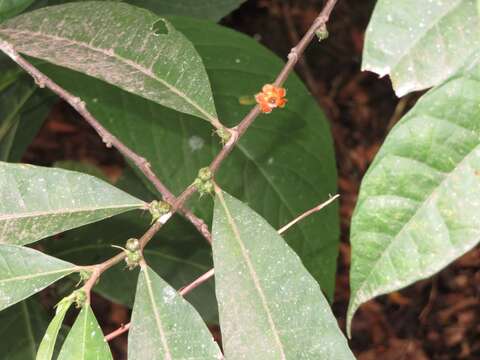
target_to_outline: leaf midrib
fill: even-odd
[[[132,60],[122,57],[111,48],[111,52],[116,56],[112,56],[107,50],[101,48],[95,47],[90,44],[84,43],[67,38],[63,38],[52,34],[43,33],[27,30],[23,30],[3,28],[0,32],[12,33],[15,34],[42,37],[72,44],[101,54],[107,58],[117,60],[124,63],[124,65],[131,67],[147,77],[153,78],[167,88],[173,93],[185,101],[204,116],[212,123],[218,123],[218,119],[214,117],[192,99],[176,87],[165,80],[159,77],[149,69],[141,66]],[[29,52],[23,51],[21,51],[27,53]]]
[[[419,212],[424,206],[430,202],[432,198],[436,195],[437,191],[444,185],[457,170],[469,157],[480,145],[476,145],[473,149],[466,154],[463,158],[450,172],[446,174],[444,178],[431,192],[425,200],[424,200],[411,217],[402,227],[395,236],[392,236],[392,240],[387,246],[371,267],[369,272],[362,282],[361,286],[355,290],[355,299],[358,302],[357,294],[362,290],[370,277],[373,274],[381,260],[385,257],[392,245],[397,241],[400,236],[410,224],[416,217]]]
[[[155,320],[160,337],[165,353],[165,360],[172,360],[172,357],[162,324],[156,305],[155,299],[151,285],[151,281],[150,277],[148,273],[149,270],[147,266],[142,266],[142,272],[145,278],[145,281],[149,298],[155,318]]]
[[[65,273],[65,275],[74,271],[75,271],[76,267],[74,265],[73,267],[64,269],[51,271],[47,272],[31,274],[12,277],[13,278],[0,279],[0,284],[2,284],[14,281],[28,280],[46,276],[58,274]]]
[[[36,217],[66,214],[72,214],[86,212],[94,212],[100,210],[118,209],[127,208],[138,208],[142,206],[137,204],[127,204],[125,205],[120,205],[118,206],[114,205],[102,207],[88,207],[82,208],[64,209],[60,209],[43,212],[44,211],[35,211],[24,213],[4,214],[0,214],[0,221],[7,221],[11,220],[22,219],[32,217]]]
[[[225,202],[222,192],[218,190],[217,195],[219,200],[224,210],[229,224],[234,235],[234,237],[237,241],[240,247],[242,255],[249,271],[254,284],[254,286],[258,293],[260,298],[268,320],[271,330],[276,342],[281,355],[281,360],[286,360],[286,356],[285,354],[284,347],[280,339],[275,323],[271,314],[271,311],[268,305],[265,294],[261,285],[258,277],[242,240],[239,231],[235,222]]]

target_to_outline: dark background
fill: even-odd
[[[388,79],[378,79],[375,74],[360,71],[364,33],[375,2],[371,0],[339,0],[328,26],[330,38],[320,44],[310,45],[303,62],[297,67],[297,72],[303,79],[329,119],[335,143],[339,177],[338,182],[341,206],[342,239],[340,250],[334,311],[343,330],[349,295],[348,274],[350,260],[349,225],[362,177],[392,126],[410,109],[421,94],[411,94],[399,100],[395,97]],[[404,290],[381,297],[362,306],[353,321],[353,337],[350,344],[358,359],[415,360],[480,359],[480,309],[479,304],[480,282],[480,250],[474,249],[431,279],[419,282]],[[67,159],[77,160],[97,164],[112,178],[120,176],[124,163],[117,151],[106,149],[95,132],[64,104],[60,103],[54,107],[47,121],[26,154],[24,161],[44,165]],[[322,7],[322,0],[275,1],[271,0],[249,0],[239,9],[224,19],[221,23],[251,36],[284,58],[298,38],[306,31]],[[114,330],[122,323],[128,322],[129,314],[127,309],[95,297],[93,306],[105,333]],[[113,341],[116,358],[121,359],[125,357],[126,335]]]

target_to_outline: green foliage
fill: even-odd
[[[409,92],[423,89],[439,84],[457,71],[480,45],[480,22],[476,7],[476,0],[432,0],[428,1],[408,0],[397,1],[393,0],[379,0],[376,6],[366,34],[362,68],[376,72],[381,76],[389,74],[392,80],[394,88],[399,97]]]
[[[0,22],[1,22],[20,13],[24,10],[31,4],[35,1],[33,0],[0,0]]]
[[[354,359],[331,311],[316,282],[306,270],[298,257],[271,226],[261,217],[240,201],[221,191],[216,193],[213,227],[213,251],[215,271],[216,289],[225,354],[228,359]]]
[[[83,307],[73,325],[63,345],[59,355],[58,360],[113,360],[112,356],[107,343],[105,342],[103,334],[89,305]]]
[[[48,324],[48,317],[45,311],[36,299],[30,299],[21,302],[0,312],[0,353],[3,360],[36,360],[36,356],[37,348],[41,341],[44,331]]]
[[[140,271],[132,317],[128,348],[128,356],[130,360],[170,359],[172,360],[193,358],[217,360],[222,358],[221,352],[201,318],[192,306],[187,302],[171,287],[145,264]]]
[[[63,299],[57,304],[56,308],[56,312],[54,317],[50,323],[40,344],[37,353],[36,360],[51,360],[53,356],[55,348],[56,341],[63,322],[64,318],[66,314],[73,302],[72,297],[68,297]]]
[[[199,235],[195,235],[195,230],[189,223],[175,215],[153,239],[144,251],[144,255],[150,267],[164,279],[177,289],[191,282],[207,271],[213,266],[209,245]],[[125,240],[130,237],[142,234],[148,226],[150,221],[149,216],[142,216],[137,212],[131,212],[65,233],[60,240],[50,239],[43,243],[50,254],[70,262],[81,265],[87,265],[101,262],[119,252],[110,245],[124,246]],[[103,274],[94,290],[106,298],[118,303],[133,307],[138,271],[127,271],[125,263],[121,263]],[[185,297],[192,303],[208,323],[217,323],[216,304],[212,280],[189,294]],[[72,282],[78,282],[74,278]]]
[[[212,122],[218,122],[208,79],[201,59],[190,42],[167,21],[148,11],[122,3],[106,2],[88,2],[86,3],[73,3],[40,9],[20,16],[0,25],[0,36],[14,45],[17,50],[31,56],[82,72],[179,111],[197,116]],[[162,25],[162,31],[157,30],[158,24]]]
[[[242,4],[246,0],[172,0],[124,0],[126,3],[149,10],[160,15],[174,15],[187,16],[218,21]],[[57,0],[42,0],[38,0],[42,6],[62,4],[71,1]],[[76,0],[80,2],[85,0]],[[121,0],[112,0],[115,1],[123,1]]]
[[[363,180],[357,207],[353,216],[351,233],[352,253],[351,285],[352,293],[348,317],[349,322],[359,305],[375,296],[399,289],[416,281],[430,276],[470,249],[478,243],[480,227],[480,188],[478,175],[480,170],[480,126],[479,119],[480,87],[480,66],[466,73],[462,73],[426,94],[390,133]]]
[[[293,73],[286,84],[289,97],[288,106],[280,111],[262,116],[251,127],[214,178],[224,189],[246,202],[263,216],[275,227],[280,227],[336,192],[336,172],[332,139],[325,117],[305,87]],[[197,177],[198,170],[208,164],[219,150],[221,145],[208,124],[129,94],[97,80],[55,67],[42,65],[41,69],[66,88],[84,100],[89,109],[106,128],[149,161],[153,170],[173,193],[179,193]],[[282,62],[254,40],[243,35],[208,22],[181,18],[170,18],[171,22],[191,40],[204,61],[211,83],[220,119],[230,126],[239,121],[250,109],[251,105],[245,106],[241,100],[244,95],[256,93],[264,83],[269,82],[282,67]],[[339,233],[338,207],[333,203],[319,215],[314,215],[299,224],[286,234],[287,241],[300,256],[307,268],[322,285],[322,289],[331,300],[333,294]],[[209,201],[191,201],[189,207],[209,223],[211,218],[211,206]],[[167,149],[181,149],[172,152]]]
[[[0,188],[6,189],[0,193],[0,243],[27,244],[58,233],[67,230],[103,219],[126,211],[140,208],[144,206],[144,202],[125,193],[94,177],[80,173],[59,169],[53,169],[21,164],[12,164],[0,162]]]
[[[0,244],[0,258],[2,261],[0,264],[0,311],[36,293],[61,278],[75,271],[76,267],[72,264],[44,254],[38,251],[25,247],[14,245]]]
[[[177,0],[173,1],[169,0],[126,0],[131,4],[148,9],[158,14],[189,16],[204,19],[208,19],[217,21],[234,10],[246,0],[204,0],[200,1],[196,0]]]
[[[177,18],[166,19],[143,9],[120,2],[98,1],[63,4],[26,13],[0,24],[0,38],[24,54],[40,59],[34,65],[76,96],[113,135],[149,162],[151,168],[175,195],[193,183],[199,193],[211,193],[220,185],[262,213],[266,220],[238,200],[218,189],[214,218],[214,252],[218,299],[225,351],[229,358],[314,359],[323,358],[354,359],[315,278],[320,280],[327,296],[332,297],[338,241],[338,219],[336,206],[305,221],[286,235],[289,243],[298,253],[308,269],[273,228],[284,224],[336,191],[336,174],[332,141],[324,115],[296,75],[288,79],[289,107],[260,118],[241,141],[218,173],[213,173],[206,167],[235,132],[219,123],[216,111],[231,129],[252,109],[242,99],[253,96],[264,84],[272,82],[284,64],[254,40],[206,21]],[[133,308],[129,341],[129,359],[219,359],[224,358],[202,318],[213,323],[217,315],[212,280],[187,296],[198,311],[175,290],[208,271],[212,267],[211,250],[186,220],[174,215],[145,248],[142,235],[151,224],[147,213],[125,211],[150,208],[154,220],[178,206],[159,201],[160,196],[134,164],[113,187],[97,169],[73,163],[58,164],[70,170],[0,162],[0,170],[0,286],[0,310],[13,305],[74,271],[91,276],[85,284],[60,302],[37,353],[37,360],[52,360],[64,318],[73,301],[82,308],[59,353],[58,359],[101,360],[113,359],[90,305],[90,289]],[[9,64],[0,76],[0,156],[7,161],[18,160],[44,118],[52,97],[25,78]],[[244,1],[234,0],[195,2],[188,0],[135,2],[162,14],[192,14],[217,20]],[[213,217],[210,197],[186,204],[208,224]],[[114,246],[121,245],[130,271],[125,270],[124,258],[116,257],[117,265],[103,274],[103,266],[81,267],[102,262],[120,252]],[[29,333],[28,355],[33,359],[39,341]],[[39,245],[44,253],[22,246],[45,238]]]
[[[0,68],[2,71],[0,74],[0,161],[19,161],[28,144],[30,143],[37,132],[50,109],[53,102],[53,98],[47,91],[38,89],[35,85],[33,80],[27,77],[19,71],[17,66],[0,55]]]

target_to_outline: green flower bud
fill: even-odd
[[[140,243],[138,239],[135,238],[131,238],[127,240],[126,245],[126,250],[131,251],[129,252],[134,252],[140,249]]]
[[[198,173],[198,177],[197,178],[204,182],[209,180],[211,179],[213,175],[209,167],[203,167],[205,168],[201,168]]]

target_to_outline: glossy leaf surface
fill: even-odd
[[[432,275],[476,245],[480,237],[480,121],[480,70],[478,66],[469,72],[459,75],[424,95],[415,106],[391,131],[363,180],[360,193],[351,228],[352,264],[350,275],[351,296],[348,317],[349,323],[359,305],[375,297],[401,288]]]
[[[75,265],[44,254],[36,250],[16,245],[12,245],[0,244],[0,310],[4,309],[36,293],[61,278],[75,271],[76,269]]]
[[[17,50],[25,54],[88,74],[173,109],[200,117],[212,122],[216,122],[216,113],[208,78],[201,59],[190,42],[167,21],[148,11],[121,2],[78,2],[44,8],[21,15],[0,25],[0,37],[13,44]]]
[[[128,355],[128,360],[172,359],[208,359],[217,360],[223,358],[219,349],[210,332],[195,309],[151,269],[145,265],[140,272],[132,315],[131,328],[129,332]]]
[[[144,202],[127,194],[100,180],[91,176],[75,172],[59,169],[20,164],[0,163],[0,243],[27,244],[63,231],[100,220],[123,212],[144,206]]]
[[[226,359],[313,359],[354,359],[352,354],[331,310],[317,283],[305,268],[298,257],[271,226],[260,216],[243,203],[224,192],[218,191],[215,200],[213,228],[213,246],[216,292],[218,301],[223,343]]]
[[[111,360],[113,359],[107,342],[104,340],[104,336],[102,330],[98,324],[94,314],[89,306],[84,306],[79,314],[66,339],[59,354],[58,360]]]
[[[336,172],[330,130],[322,112],[296,76],[292,76],[286,84],[289,102],[286,108],[259,117],[224,164],[216,178],[220,185],[246,202],[269,220],[274,227],[283,226],[301,213],[323,201],[336,191]],[[179,193],[195,179],[199,168],[207,165],[219,150],[219,142],[208,125],[189,116],[179,114],[96,81],[53,67],[41,68],[85,100],[91,110],[103,124],[123,141],[148,159],[153,169],[172,192]],[[216,103],[222,118],[231,125],[240,120],[251,108],[254,94],[263,84],[271,81],[281,68],[282,62],[253,39],[211,23],[184,19],[171,19],[175,26],[192,41],[203,58],[212,83]],[[321,283],[322,288],[329,297],[333,296],[334,277],[338,247],[338,206],[334,204],[321,212],[303,221],[286,234],[287,241],[300,255],[306,266]],[[211,217],[210,202],[192,200],[189,205],[208,222]]]
[[[409,92],[423,89],[439,84],[457,71],[480,45],[480,19],[476,6],[476,0],[453,0],[449,1],[439,0],[420,1],[416,0],[378,0],[366,34],[362,68],[366,70],[370,70],[382,76],[389,74],[392,80],[393,86],[398,96],[402,96]]]

